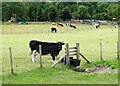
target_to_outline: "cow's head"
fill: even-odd
[[[62,50],[62,45],[66,44],[63,42],[58,42],[59,47],[58,45],[59,50]]]

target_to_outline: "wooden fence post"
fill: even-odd
[[[102,42],[100,42],[100,61],[102,61],[103,60],[102,55]]]
[[[12,50],[10,46],[9,48],[10,60],[10,68],[12,75],[14,72],[13,73],[13,68],[12,55]]]
[[[39,45],[39,50],[40,62],[40,68],[42,68],[42,54],[41,49],[42,51],[41,45]]]
[[[120,45],[119,47],[119,42],[117,42],[117,59],[119,59],[119,53],[120,53],[119,49]]]
[[[81,59],[80,58],[79,52],[80,53],[79,43],[76,43],[77,55],[76,54],[77,59]]]
[[[66,47],[66,64],[69,64],[69,46],[67,42]]]

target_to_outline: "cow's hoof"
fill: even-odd
[[[55,62],[57,61],[53,61],[53,64],[57,63]]]
[[[36,62],[35,61],[32,57],[32,62]]]

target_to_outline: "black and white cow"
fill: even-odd
[[[71,24],[69,26],[75,29],[76,29],[76,26],[75,26]]]
[[[58,25],[62,27],[64,27],[64,25],[60,23]]]
[[[118,28],[118,25],[114,25],[114,28]]]
[[[51,30],[51,32],[55,32],[56,34],[57,30],[55,27],[52,27]]]
[[[52,57],[53,61],[55,61],[55,58],[59,53],[62,49],[62,45],[66,44],[65,43],[59,42],[55,43],[49,42],[43,42],[35,40],[31,40],[29,43],[29,46],[31,50],[32,61],[35,62],[36,61],[36,57],[35,57],[37,52],[38,54],[39,52],[39,45],[41,45],[41,50],[42,48],[41,52],[43,56],[44,55],[50,54]]]
[[[56,23],[58,28],[58,26],[64,27],[65,26],[61,23]]]
[[[101,26],[99,25],[101,24],[98,23],[94,24],[95,29],[96,28],[99,28]]]

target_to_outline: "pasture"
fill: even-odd
[[[106,74],[96,74],[82,73],[73,71],[68,67],[64,65],[59,63],[59,64],[54,67],[56,68],[51,68],[52,64],[53,64],[51,56],[49,55],[42,56],[43,62],[43,68],[40,68],[39,59],[39,55],[37,58],[37,62],[33,63],[31,62],[31,58],[29,55],[29,47],[28,45],[29,41],[33,39],[43,41],[53,42],[60,41],[64,41],[64,43],[69,43],[70,46],[75,46],[76,43],[80,43],[80,51],[91,63],[92,64],[87,64],[85,60],[81,57],[82,60],[81,63],[82,66],[88,67],[95,64],[94,63],[101,61],[100,60],[100,41],[102,41],[103,47],[103,58],[108,64],[113,66],[113,68],[118,68],[117,52],[118,31],[119,30],[110,25],[103,25],[99,27],[101,28],[96,29],[92,26],[88,24],[74,24],[77,28],[78,30],[72,28],[68,26],[64,25],[64,27],[59,27],[57,28],[58,32],[56,33],[51,33],[50,29],[51,27],[51,23],[47,23],[44,22],[36,24],[20,25],[2,25],[2,30],[0,30],[0,32],[2,35],[2,43],[1,41],[2,48],[1,46],[2,54],[2,83],[5,84],[118,84],[118,74],[104,73]],[[18,75],[11,75],[10,73],[9,52],[8,48],[11,46],[13,55],[14,73]],[[58,59],[65,54],[65,49],[64,51],[65,46],[63,46],[63,50],[60,53],[56,59]]]

